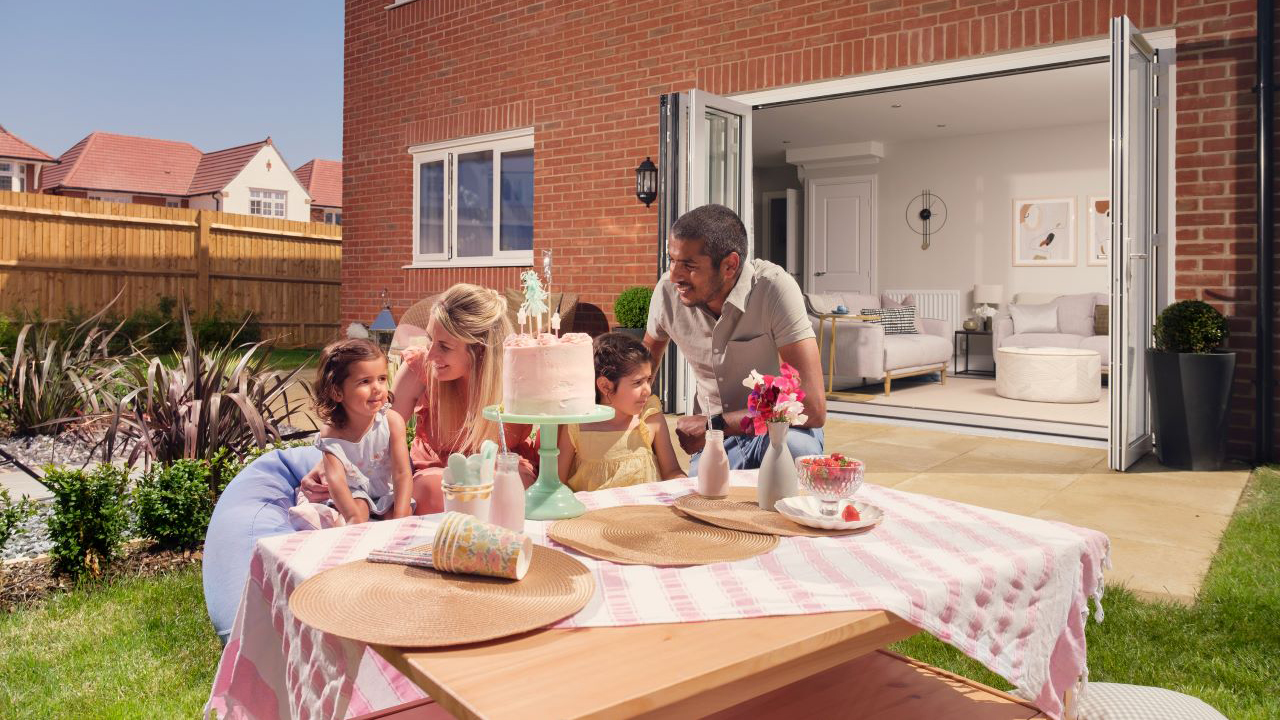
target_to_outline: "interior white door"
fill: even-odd
[[[677,217],[691,209],[707,204],[722,204],[736,211],[746,227],[748,255],[754,256],[752,168],[752,110],[750,106],[700,90],[696,89],[681,94],[681,107],[688,110],[681,113],[682,141],[679,145],[682,157],[680,164],[688,181],[684,185]],[[681,358],[676,376],[676,391],[680,406],[686,414],[694,411],[696,387],[690,366]]]
[[[1153,447],[1147,378],[1146,351],[1151,347],[1155,305],[1154,259],[1163,220],[1157,213],[1161,189],[1156,180],[1156,164],[1160,155],[1158,148],[1164,145],[1162,127],[1163,99],[1157,95],[1159,66],[1156,52],[1126,16],[1114,18],[1111,27],[1111,173],[1112,233],[1111,272],[1112,308],[1110,318],[1111,355],[1110,376],[1111,419],[1109,464],[1115,470],[1125,470]]]
[[[822,178],[808,180],[806,184],[807,211],[806,288],[814,292],[849,291],[871,294],[875,286],[875,257],[874,242],[875,220],[875,180],[874,176],[853,178]]]

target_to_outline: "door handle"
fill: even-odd
[[[1131,259],[1148,259],[1148,253],[1129,253],[1128,256]]]
[[[814,273],[814,276],[817,277],[823,276],[828,273],[825,272],[827,271],[819,271]]]

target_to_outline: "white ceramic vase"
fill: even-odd
[[[757,500],[760,508],[773,511],[777,501],[797,494],[797,471],[786,441],[789,424],[780,422],[768,423],[769,444],[762,459],[758,473],[757,492]]]

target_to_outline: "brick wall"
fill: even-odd
[[[727,94],[1105,36],[1110,16],[1126,13],[1141,28],[1177,27],[1178,47],[1176,179],[1177,187],[1177,296],[1205,298],[1229,315],[1240,366],[1233,410],[1234,454],[1249,452],[1255,358],[1252,336],[1256,315],[1254,121],[1252,85],[1255,0],[1151,0],[1124,2],[1093,0],[873,0],[869,2],[733,2],[687,3],[503,2],[475,0],[420,0],[386,11],[386,0],[347,0],[345,61],[343,322],[372,319],[381,289],[389,289],[397,314],[422,296],[462,280],[497,287],[514,285],[519,268],[404,270],[411,258],[412,168],[407,146],[526,126],[535,128],[535,251],[555,249],[558,281],[608,311],[621,288],[654,282],[657,208],[646,209],[633,198],[634,166],[647,155],[657,156],[658,95],[696,87]]]

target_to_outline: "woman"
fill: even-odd
[[[482,408],[501,403],[502,346],[512,329],[506,314],[506,302],[497,292],[472,284],[456,284],[439,296],[426,327],[429,347],[403,350],[403,362],[392,385],[392,409],[405,418],[416,412],[415,434],[410,450],[415,514],[429,514],[443,511],[442,476],[450,453],[476,454],[485,439],[498,440],[498,424],[483,417]],[[522,455],[520,472],[526,486],[531,485],[537,474],[532,461],[536,456],[528,425],[504,424],[507,448]],[[315,468],[302,480],[302,489],[310,501],[323,501],[329,494]]]

